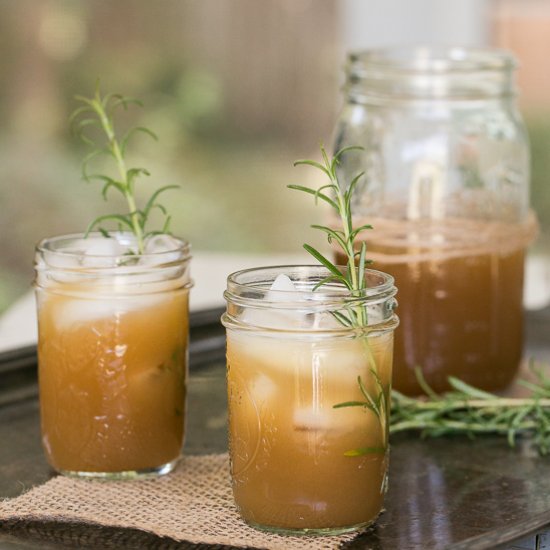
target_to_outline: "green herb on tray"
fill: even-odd
[[[419,430],[424,437],[437,437],[455,434],[460,434],[472,437],[483,434],[498,434],[505,435],[510,446],[515,447],[518,434],[532,436],[534,444],[541,455],[550,454],[550,378],[544,374],[543,368],[531,362],[530,370],[534,378],[534,382],[519,379],[518,383],[532,392],[530,397],[524,398],[501,397],[474,387],[454,377],[448,379],[453,391],[440,395],[436,394],[426,382],[420,369],[416,369],[416,376],[426,396],[418,398],[408,397],[394,390],[392,391],[390,433],[394,433],[411,430]]]

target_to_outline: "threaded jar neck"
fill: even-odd
[[[34,287],[52,292],[67,294],[103,294],[130,295],[166,292],[181,288],[189,288],[193,285],[190,276],[190,245],[185,241],[170,236],[167,245],[144,254],[134,253],[137,248],[134,236],[129,233],[114,233],[109,240],[99,233],[92,233],[88,236],[81,234],[64,235],[43,240],[36,246]]]
[[[231,274],[228,278],[227,289],[224,295],[227,302],[227,311],[222,320],[226,327],[252,330],[265,329],[283,332],[314,333],[349,333],[351,328],[361,331],[384,330],[393,329],[397,324],[397,318],[393,311],[396,305],[394,279],[390,275],[374,270],[367,270],[365,275],[366,287],[358,291],[351,291],[340,282],[333,281],[317,286],[331,274],[324,266],[302,266],[277,266],[244,270]],[[353,313],[359,311],[364,312],[365,325],[361,327],[343,324],[337,320],[345,318],[353,320]],[[275,280],[282,275],[287,276],[293,286],[292,290],[274,290],[272,286]]]
[[[390,100],[439,99],[472,100],[515,97],[514,71],[517,65],[514,57],[506,51],[494,49],[481,49],[457,47],[443,48],[418,47],[416,48],[394,48],[378,49],[350,52],[345,68],[346,80],[344,92],[352,103],[367,103]]]

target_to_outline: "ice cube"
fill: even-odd
[[[268,293],[269,301],[288,301],[288,298],[285,298],[285,295],[280,294],[278,291],[292,292],[297,290],[296,287],[292,281],[287,275],[283,274],[279,274],[276,278],[272,284]]]
[[[231,331],[228,335],[228,353],[233,354],[244,362],[256,365],[258,369],[266,369],[266,373],[275,372],[290,376],[289,381],[298,377],[302,380],[322,380],[330,386],[330,391],[335,393],[335,399],[342,401],[348,400],[357,392],[357,376],[366,377],[369,372],[369,356],[364,345],[360,340],[352,339],[333,340],[329,338],[314,339],[297,333],[296,337],[288,337],[275,334],[268,336],[245,332]]]
[[[48,284],[51,268],[55,269],[55,280],[64,283],[77,283],[81,280],[82,270],[88,268],[104,267],[108,268],[117,266],[117,258],[126,253],[128,248],[114,240],[102,237],[96,238],[91,237],[87,239],[75,239],[70,246],[59,251],[53,251],[45,249],[43,259],[39,258],[36,265],[37,273],[37,279],[39,284],[44,280],[44,284]]]
[[[86,300],[72,299],[53,304],[55,314],[54,315],[56,327],[60,330],[66,330],[80,323],[85,323],[96,320],[113,317],[117,312],[121,312],[114,301],[104,300]]]
[[[305,328],[309,326],[308,315],[294,309],[285,309],[274,307],[259,307],[257,308],[247,308],[243,315],[243,321],[249,324],[266,328],[283,329],[288,329]],[[275,279],[265,297],[265,302],[277,303],[294,302],[297,298],[295,294],[298,290],[290,278],[286,274],[281,274]]]
[[[146,241],[144,249],[144,255],[140,258],[139,263],[141,265],[157,265],[178,260],[182,258],[181,242],[170,235],[162,234],[149,237]]]
[[[335,415],[330,411],[321,410],[307,407],[302,408],[296,408],[293,412],[293,429],[297,431],[330,431],[336,428]]]
[[[116,240],[112,238],[99,238],[95,239],[89,239],[89,244],[84,251],[84,255],[97,256],[119,256],[125,254],[127,251],[127,247]]]
[[[313,328],[317,330],[335,330],[342,329],[344,325],[332,314],[328,311],[324,311],[314,315]]]
[[[129,249],[120,243],[115,239],[102,237],[103,238],[91,238],[87,240],[87,245],[84,249],[80,258],[80,262],[83,267],[108,267],[117,265],[117,258],[127,253]]]
[[[364,430],[368,425],[368,421],[365,417],[364,411],[360,408],[344,408],[336,409],[332,408],[331,403],[327,399],[324,407],[316,407],[312,404],[310,407],[294,408],[292,421],[294,431],[307,433],[310,432],[323,432],[325,433],[338,431],[343,433],[354,430]]]
[[[54,317],[57,328],[65,330],[70,328],[76,324],[83,323],[87,323],[102,319],[115,319],[119,316],[130,312],[155,307],[170,299],[169,297],[162,295],[126,296],[122,298],[116,296],[116,292],[112,292],[112,298],[107,295],[100,297],[85,299],[80,299],[76,298],[48,304],[45,302],[45,307],[50,307],[54,308]]]
[[[254,397],[255,402],[259,405],[263,404],[270,399],[275,392],[277,388],[276,384],[271,378],[264,374],[260,373],[252,380],[251,389],[251,393]]]
[[[47,265],[62,269],[77,270],[83,267],[108,267],[115,266],[118,258],[128,252],[128,247],[120,243],[116,239],[101,237],[92,237],[85,239],[77,239],[72,242],[70,247],[55,252],[47,250],[44,255],[45,261],[38,264],[41,266]]]
[[[169,235],[165,234],[157,234],[159,235],[154,235],[148,238],[145,243],[145,253],[160,253],[165,252],[176,251],[181,248],[181,244],[179,240]]]

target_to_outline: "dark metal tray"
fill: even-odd
[[[526,440],[515,449],[510,449],[502,438],[487,437],[470,440],[461,437],[422,441],[412,433],[392,438],[390,486],[386,501],[386,510],[374,527],[351,542],[345,548],[370,548],[374,550],[417,549],[458,549],[513,548],[512,541],[544,529],[550,522],[550,457],[537,457]],[[28,347],[0,354],[0,498],[15,497],[35,485],[47,481],[53,474],[44,459],[40,443],[36,372],[36,348]],[[219,321],[221,310],[210,310],[192,314],[188,424],[185,452],[191,454],[222,452],[227,450],[224,333]],[[138,530],[97,527],[75,523],[11,522],[0,525],[0,549],[43,548],[150,548],[175,549],[204,547],[160,538]],[[527,354],[544,361],[550,360],[550,308],[527,315]]]

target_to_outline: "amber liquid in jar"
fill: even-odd
[[[41,401],[42,437],[47,459],[56,470],[67,473],[146,471],[171,462],[179,457],[183,443],[187,362],[187,290],[176,290],[151,296],[136,296],[121,300],[116,297],[100,303],[95,299],[76,298],[70,294],[79,290],[63,284],[63,293],[56,293],[55,289],[39,292],[39,377]]]
[[[356,379],[360,375],[368,391],[375,395],[375,386],[363,338],[329,339],[287,339],[228,331],[227,343],[230,450],[234,497],[242,517],[252,525],[279,532],[285,530],[344,531],[371,523],[380,513],[385,492],[389,452],[387,444],[387,427],[382,427],[376,415],[362,407],[334,408],[334,404],[363,399]],[[369,336],[369,342],[386,397],[389,398],[392,361],[393,332]],[[345,452],[360,448],[376,449],[362,456],[346,456]]]
[[[393,387],[400,392],[411,395],[423,393],[415,374],[415,368],[420,367],[427,382],[437,393],[449,390],[448,376],[453,376],[482,389],[491,390],[503,389],[512,381],[519,367],[523,343],[523,309],[524,245],[502,247],[503,243],[510,242],[509,234],[493,235],[494,240],[482,246],[462,250],[460,243],[442,250],[436,246],[410,246],[396,244],[397,239],[378,239],[374,231],[372,236],[365,234],[368,250],[367,256],[374,259],[373,267],[391,274],[394,278],[399,292],[397,297],[400,325],[395,334]],[[343,262],[344,258],[336,253],[336,261]]]

